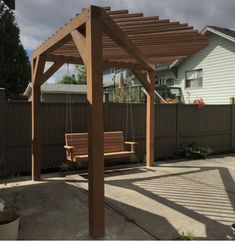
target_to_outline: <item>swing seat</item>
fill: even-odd
[[[135,148],[136,142],[130,142],[124,141],[123,132],[121,131],[116,131],[114,132],[104,132],[104,159],[119,158],[127,158],[132,156],[135,155]],[[65,144],[67,144],[63,147],[66,149],[66,154],[67,160],[69,160],[75,162],[80,162],[87,161],[88,159],[88,133],[68,133],[66,134],[65,135]],[[125,145],[129,145],[130,146],[130,150],[125,150]]]

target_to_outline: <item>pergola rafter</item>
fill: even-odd
[[[103,67],[114,67],[129,68],[142,83],[147,92],[146,131],[146,162],[147,166],[153,165],[154,157],[154,139],[155,135],[154,128],[154,92],[155,64],[165,63],[179,58],[183,58],[196,52],[207,46],[208,40],[191,27],[186,24],[181,24],[178,22],[171,22],[168,20],[160,20],[158,16],[150,17],[144,17],[142,13],[129,13],[128,10],[120,10],[112,11],[110,7],[102,7],[91,6],[83,10],[37,48],[33,53],[32,84],[32,145],[32,172],[33,180],[40,180],[41,146],[40,86],[65,63],[78,64],[84,64],[86,68],[87,72],[88,127],[88,146],[89,197],[89,229],[91,236],[98,237],[104,235],[104,170],[103,151],[104,147],[103,140],[103,84],[102,79]],[[54,62],[44,73],[44,69],[46,61]]]

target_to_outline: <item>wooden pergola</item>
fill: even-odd
[[[155,64],[164,63],[193,54],[208,45],[208,40],[197,31],[187,25],[167,20],[160,20],[159,17],[144,17],[142,13],[129,13],[128,10],[121,10],[111,11],[110,7],[105,7],[89,6],[62,27],[38,47],[32,54],[32,151],[32,176],[33,180],[40,180],[41,144],[40,86],[46,81],[65,63],[76,64],[84,64],[87,71],[88,128],[88,152],[89,159],[88,163],[89,181],[89,229],[90,233],[94,238],[105,235],[104,202],[104,184],[103,133],[104,129],[103,124],[103,67],[112,67],[129,68],[140,81],[147,92],[146,131],[146,166],[152,166],[154,159],[154,92]],[[53,62],[49,69],[44,71],[46,62]]]

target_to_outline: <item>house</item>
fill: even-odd
[[[105,68],[103,72],[103,84],[104,88],[119,86],[121,80],[128,80],[130,76],[131,77],[132,73],[131,70],[127,69],[115,68]],[[137,85],[141,84],[140,83],[137,78],[131,78],[131,81],[132,86]]]
[[[165,85],[175,87],[179,87],[182,89],[184,98],[186,103],[191,103],[198,98],[203,98],[206,104],[229,104],[235,102],[235,31],[224,28],[213,26],[207,26],[202,30],[202,34],[207,36],[209,40],[209,45],[200,51],[184,59],[177,60],[174,62],[157,65],[156,80],[156,85]],[[104,72],[104,86],[111,86],[118,85],[120,81],[121,72],[124,80],[125,79],[132,74],[130,70],[126,69],[106,69]],[[133,86],[140,84],[135,77],[132,81]]]
[[[86,97],[87,89],[86,85],[74,85],[60,84],[56,84],[44,83],[41,87],[41,101],[50,102],[55,102],[64,103],[68,102],[68,98],[70,98],[71,102],[74,103],[85,103],[86,101]],[[28,96],[28,101],[31,101],[32,97],[32,85],[33,84],[29,83],[24,93],[24,95]]]
[[[191,103],[198,98],[202,98],[206,104],[229,104],[234,102],[235,92],[235,31],[215,26],[207,26],[202,30],[202,34],[207,36],[209,40],[209,45],[200,51],[184,59],[178,60],[162,69],[157,70],[157,80],[158,84],[164,84],[181,87],[184,95],[185,103]]]
[[[82,85],[64,84],[44,83],[41,87],[41,102],[46,102],[67,103],[68,101],[72,103],[86,103],[87,101],[87,85]],[[27,96],[29,101],[33,100],[32,99],[32,85],[33,84],[29,83],[23,95]],[[109,99],[108,98],[106,93],[104,93],[104,97],[103,98],[104,102]]]

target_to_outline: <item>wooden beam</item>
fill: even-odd
[[[33,59],[32,64],[32,83],[34,83],[36,85],[40,85],[40,83],[41,75],[43,74],[45,65],[45,60],[43,56],[38,56],[38,57]]]
[[[136,27],[138,28],[127,29],[123,29],[123,32],[128,35],[139,34],[147,33],[145,34],[153,33],[168,32],[174,30],[174,31],[181,30],[186,30],[193,29],[193,27],[186,27],[182,26],[176,27],[167,28],[167,27],[162,28],[154,27],[149,28],[147,25],[145,29],[145,27],[140,28]]]
[[[143,69],[142,66],[137,63],[135,63],[124,61],[121,62],[117,61],[113,60],[115,61],[109,60],[104,60],[103,62],[103,66],[108,67],[124,68],[133,69],[133,68],[136,69]]]
[[[45,73],[43,73],[42,77],[39,83],[39,85],[41,85],[49,79],[55,72],[59,70],[64,63],[63,61],[55,61],[48,69]]]
[[[157,19],[144,20],[144,18],[141,19],[143,20],[136,21],[120,22],[115,21],[119,27],[120,26],[122,28],[130,28],[135,27],[139,26],[137,27],[150,26],[154,26],[158,27],[157,26],[165,24],[165,25],[170,24],[181,24],[178,22],[172,22],[170,23],[168,19],[161,20]]]
[[[145,75],[139,70],[135,69],[131,69],[132,72],[137,78],[141,83],[148,93],[150,90],[150,84],[147,79],[146,75]]]
[[[102,8],[106,11],[111,11],[111,7],[109,6],[103,6],[105,7],[100,7]],[[87,8],[82,8],[82,12],[83,11],[87,10]]]
[[[155,112],[154,98],[155,80],[155,74],[153,71],[147,73],[147,78],[150,85],[150,88],[148,92],[147,90],[147,100],[146,119],[146,165],[148,166],[152,166],[154,162],[154,158],[155,138],[155,124],[154,120]]]
[[[116,23],[127,23],[139,21],[140,23],[140,21],[153,20],[159,20],[159,17],[157,16],[145,17],[141,16],[143,17],[132,17],[128,16],[127,18],[123,18],[117,19],[119,18],[113,19]]]
[[[79,56],[62,55],[50,54],[46,54],[45,57],[46,61],[52,62],[61,61],[65,63],[74,64],[84,65],[82,58]]]
[[[201,36],[198,33],[196,30],[180,30],[178,31],[172,31],[166,32],[164,31],[155,33],[135,34],[128,35],[129,39],[133,40],[131,41],[138,40],[152,40],[155,38],[172,38],[172,39],[176,37],[186,38],[195,36],[196,37],[200,36],[201,38],[202,40],[206,40],[207,39],[203,37],[205,36]],[[108,41],[112,41],[112,38],[108,37],[110,36],[105,36],[104,35],[103,40]]]
[[[83,60],[83,64],[84,62],[86,65],[87,60],[86,57],[87,59],[86,52],[87,54],[86,38],[77,30],[75,30],[71,32],[72,37],[79,53]]]
[[[111,16],[114,15],[127,14],[130,12],[127,10],[114,10],[112,11],[107,11],[105,12]]]
[[[39,55],[34,61],[33,59],[32,74],[32,180],[36,181],[40,180],[41,172],[41,131],[42,133],[41,126],[41,110],[40,99],[41,95],[40,88],[40,81],[42,78],[45,62]]]
[[[133,13],[131,14],[121,14],[113,15],[111,16],[113,20],[115,19],[119,19],[126,18],[124,19],[128,18],[141,17],[143,17],[143,13]]]
[[[62,61],[63,63],[76,64],[80,65],[84,65],[82,58],[78,56],[79,57],[73,56],[47,54],[45,57],[46,61],[54,62],[58,61]],[[106,67],[126,68],[133,69],[131,68],[138,69],[143,69],[142,66],[137,63],[134,63],[126,61],[105,60],[104,60],[103,61],[103,66]]]
[[[80,15],[78,15],[68,23],[57,31],[55,34],[50,37],[40,46],[34,51],[32,55],[33,57],[34,58],[47,51],[48,53],[52,51],[62,45],[70,39],[71,39],[70,33],[77,28],[85,23],[88,18],[89,14],[88,10],[84,10]]]
[[[100,18],[99,18],[103,25],[104,32],[112,39],[121,47],[132,57],[136,59],[143,67],[144,68],[148,70],[154,70],[155,66],[145,57],[132,41],[128,39],[128,38],[125,34],[112,19],[106,12],[99,8],[100,16]]]
[[[102,52],[102,27],[100,21],[96,18],[97,14],[96,7],[90,5],[90,17],[86,24],[87,55],[87,61],[86,65],[87,71],[87,84],[88,116],[88,163],[89,185],[89,233],[95,238],[104,236],[105,232],[105,221],[104,188],[104,140],[103,133],[104,129],[103,124],[103,70],[102,59],[103,61]]]

